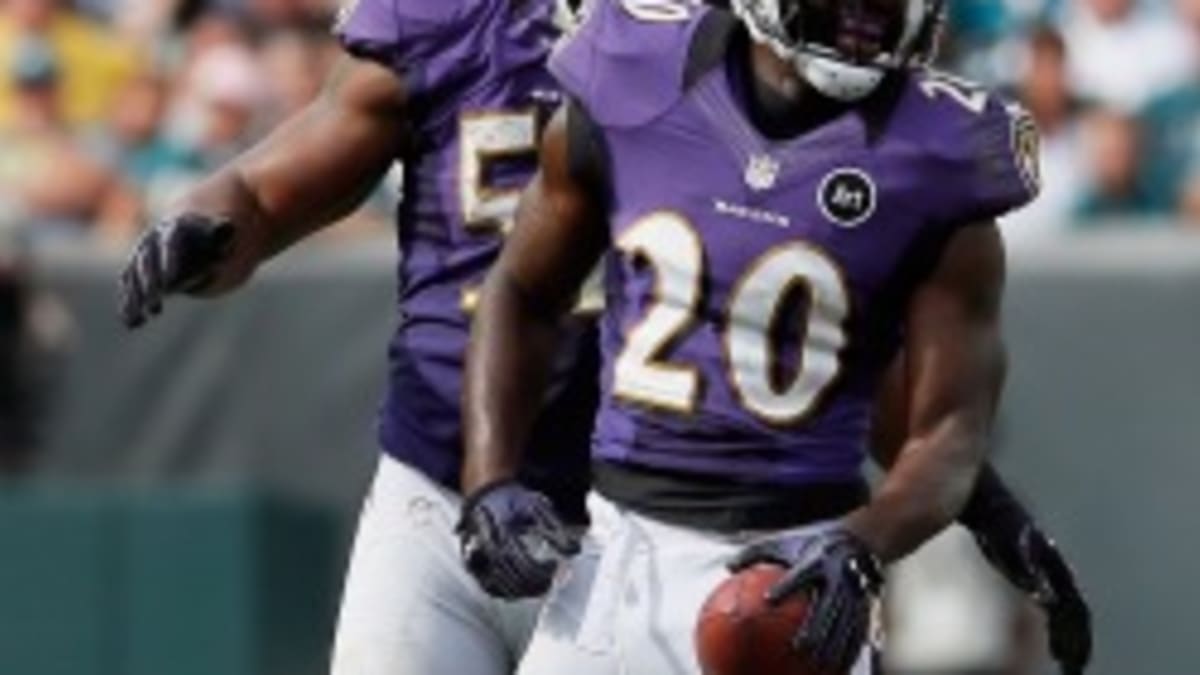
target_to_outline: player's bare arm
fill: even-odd
[[[579,550],[545,497],[521,485],[516,479],[527,437],[542,403],[548,372],[555,353],[561,322],[574,303],[585,280],[607,246],[607,230],[598,190],[573,174],[570,158],[566,110],[559,112],[545,131],[540,153],[540,170],[526,189],[517,214],[516,225],[500,257],[489,274],[475,316],[467,362],[463,404],[466,448],[463,462],[462,491],[466,496],[459,528],[466,565],[490,594],[507,598],[535,597],[547,591],[560,559]]]
[[[998,391],[1005,373],[1005,351],[1000,330],[1000,311],[1005,267],[1002,241],[994,223],[961,228],[949,241],[937,267],[927,281],[915,291],[908,313],[905,380],[907,396],[906,437],[885,479],[870,504],[846,517],[846,527],[886,562],[905,556],[954,520],[963,509],[986,455]]]
[[[805,589],[819,589],[810,613],[793,638],[793,643],[836,672],[848,671],[868,633],[870,598],[880,593],[883,582],[881,564],[905,556],[954,520],[966,501],[985,456],[997,392],[1004,373],[1005,354],[999,328],[999,313],[1004,274],[1004,254],[998,231],[991,223],[963,228],[952,237],[931,277],[914,292],[907,317],[907,367],[892,374],[901,377],[903,395],[883,398],[884,435],[899,449],[884,482],[870,503],[846,516],[838,527],[818,537],[784,535],[763,540],[744,549],[729,565],[735,573],[764,562],[786,565],[790,570],[769,590],[768,601],[777,604]]]
[[[346,216],[362,203],[389,168],[402,139],[404,101],[401,81],[391,72],[374,62],[342,57],[322,93],[313,102],[232,163],[193,190],[180,204],[181,210],[224,215],[235,223],[234,256],[227,272],[213,284],[218,287],[242,280],[252,267],[309,234]]]
[[[958,521],[970,530],[986,558],[1013,586],[1032,597],[1045,613],[1052,656],[1061,663],[1066,673],[1079,672],[1090,660],[1092,639],[1090,610],[1067,559],[1012,492],[990,462],[985,462]],[[891,466],[905,441],[908,404],[905,397],[905,362],[902,354],[892,364],[880,389],[873,428],[873,451],[875,459],[884,467]],[[994,401],[998,402],[1002,381],[996,381],[997,391]]]
[[[561,318],[570,310],[583,283],[608,245],[607,228],[597,187],[586,185],[570,168],[566,112],[561,110],[548,126],[542,142],[539,171],[526,190],[517,213],[516,226],[496,264],[490,272],[476,313],[467,363],[464,409],[466,418],[466,451],[462,484],[465,495],[497,480],[511,478],[516,474],[525,437],[540,405],[546,371],[553,354]]]
[[[172,215],[148,230],[137,244],[121,280],[121,316],[133,328],[161,311],[163,296],[174,291],[215,295],[244,284],[259,264],[314,231],[343,218],[359,206],[387,171],[403,137],[404,94],[400,79],[378,63],[344,57],[319,98],[284,123],[269,136],[195,187],[178,202]]]

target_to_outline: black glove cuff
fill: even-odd
[[[858,576],[863,589],[872,595],[877,595],[882,589],[885,580],[883,572],[884,567],[881,561],[860,538],[848,530],[842,529],[833,532],[834,542],[830,545],[845,547],[849,549],[848,559],[853,570]]]
[[[1019,531],[1032,521],[1029,514],[1007,487],[993,467],[986,463],[980,472],[967,503],[957,521],[975,533],[992,532],[996,531],[1014,533]]]
[[[460,518],[456,530],[461,532],[465,525],[469,516],[474,510],[478,503],[495,491],[520,482],[515,478],[510,477],[508,478],[501,478],[485,484],[475,490],[469,495],[465,496],[460,509]]]
[[[864,545],[862,551],[854,560],[855,571],[860,575],[860,580],[864,589],[873,596],[877,595],[882,591],[885,580],[882,561]]]

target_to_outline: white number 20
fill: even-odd
[[[850,297],[838,267],[820,250],[799,241],[770,249],[751,264],[736,283],[728,304],[723,341],[732,385],[743,407],[770,424],[795,424],[810,412],[840,371],[840,355],[847,342],[845,324],[850,311]],[[693,411],[701,389],[700,374],[695,367],[666,361],[664,353],[682,336],[695,319],[704,269],[702,244],[688,221],[677,213],[659,212],[646,217],[627,230],[618,242],[618,248],[629,257],[647,260],[656,275],[654,302],[640,322],[627,334],[625,347],[615,363],[614,388],[616,395],[626,400],[682,412]],[[804,288],[808,299],[799,369],[788,386],[779,387],[773,380],[775,352],[769,338],[784,301],[798,288]]]

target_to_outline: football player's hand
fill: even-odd
[[[856,661],[869,634],[872,605],[883,584],[881,565],[876,557],[851,533],[840,529],[820,534],[785,535],[754,544],[740,552],[729,565],[730,571],[737,572],[759,563],[779,564],[790,569],[768,592],[767,601],[778,605],[796,593],[807,592],[813,596],[810,612],[793,639],[794,646],[809,655],[816,666],[834,672],[848,672]]]
[[[162,311],[163,298],[170,293],[199,291],[212,281],[218,265],[229,256],[233,241],[234,227],[230,220],[194,213],[185,213],[162,220],[143,233],[136,244],[119,278],[118,313],[127,327],[135,329]]]
[[[466,499],[456,531],[460,538],[461,552],[465,565],[484,590],[493,596],[508,599],[517,599],[541,596],[548,591],[559,565],[566,558],[579,552],[579,542],[563,523],[546,497],[525,487],[512,479],[482,488]]]
[[[1078,586],[1071,568],[1053,541],[1031,523],[1027,523],[1013,534],[1002,536],[992,532],[974,532],[982,552],[991,564],[1016,587],[1030,595],[1046,614],[1051,654],[1060,665],[1063,675],[1081,675],[1089,662],[1092,648],[1091,615],[1089,607]]]

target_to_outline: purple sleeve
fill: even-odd
[[[957,188],[948,203],[952,208],[946,217],[953,223],[977,222],[996,218],[1024,206],[1036,197],[1040,189],[1038,132],[1030,115],[1019,105],[988,95],[987,104],[980,114],[964,116],[958,125],[962,133],[957,135],[956,146],[950,156],[955,158],[950,169]]]
[[[469,0],[349,0],[339,14],[334,32],[344,49],[353,56],[378,62],[403,77],[409,94],[415,96],[424,95],[439,88],[456,71],[451,65],[467,36],[473,33],[463,19],[469,15]]]
[[[622,0],[595,0],[582,25],[572,34],[562,40],[550,59],[549,68],[565,90],[584,105],[593,119],[602,126],[629,127],[644,124],[666,111],[683,94],[683,75],[692,38],[706,10],[697,3],[683,1],[676,3],[658,3],[666,9],[658,17],[638,16],[626,5],[655,7],[655,3],[628,3]]]

